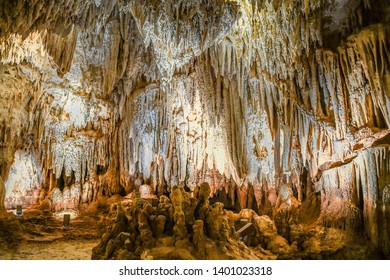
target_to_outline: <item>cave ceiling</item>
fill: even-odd
[[[210,184],[212,197],[223,196],[225,207],[238,209],[251,208],[265,214],[305,204],[313,195],[320,195],[320,219],[325,223],[342,223],[348,227],[361,223],[375,245],[385,240],[389,252],[390,166],[390,5],[388,0],[241,0],[199,0],[189,1],[121,0],[115,1],[93,0],[0,0],[0,207],[9,209],[19,202],[29,208],[49,198],[55,211],[90,203],[100,195],[130,194],[138,185],[148,184],[156,195],[165,194],[174,186],[182,186],[190,191],[204,181]]]

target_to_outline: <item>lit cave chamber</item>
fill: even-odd
[[[390,2],[385,0],[86,0],[0,0],[0,259],[62,258],[83,259],[390,259]],[[63,216],[70,214],[70,227],[63,227]]]

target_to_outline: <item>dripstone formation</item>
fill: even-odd
[[[79,216],[99,215],[106,230],[99,245],[93,250],[93,258],[169,259],[238,258],[390,258],[390,3],[386,0],[171,0],[115,0],[111,1],[91,0],[0,0],[0,216],[6,217],[0,224],[0,244],[6,244],[7,224],[18,227],[6,211],[15,210],[17,205],[46,217],[69,211]]]
[[[111,214],[112,221],[104,234],[99,245],[93,249],[92,259],[179,259],[183,260],[200,259],[266,259],[287,258],[330,258],[355,257],[344,250],[348,242],[343,239],[343,234],[336,230],[315,228],[308,232],[299,226],[295,228],[291,245],[285,238],[278,234],[275,224],[268,216],[259,216],[252,210],[244,209],[237,213],[225,210],[223,204],[219,202],[209,205],[210,186],[206,182],[191,193],[185,192],[183,188],[173,187],[170,195],[171,199],[164,195],[160,197],[157,205],[153,206],[150,200],[144,199],[135,193],[130,200],[125,198],[120,204],[116,204]],[[328,231],[332,238],[324,238],[324,233],[319,231]],[[240,232],[245,225],[251,226],[251,230]]]

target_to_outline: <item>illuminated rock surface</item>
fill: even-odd
[[[390,6],[387,0],[270,0],[214,0],[178,1],[130,0],[105,1],[79,0],[0,1],[0,211],[11,210],[20,204],[44,217],[70,211],[81,217],[91,215],[100,216],[110,227],[94,251],[95,258],[390,258]],[[240,241],[234,224],[241,218],[250,219],[255,229],[254,235]],[[0,245],[10,243],[1,237],[20,222],[5,217],[0,236]],[[207,196],[197,188],[208,182]],[[221,250],[212,255],[210,248],[215,246]]]

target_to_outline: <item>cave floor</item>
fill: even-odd
[[[98,240],[55,240],[57,241],[43,243],[41,242],[36,243],[34,242],[25,242],[21,243],[17,250],[13,252],[9,252],[5,257],[5,259],[14,260],[91,260],[92,249],[98,244]]]
[[[92,256],[92,250],[100,244],[102,234],[107,228],[111,228],[115,215],[100,214],[79,216],[71,220],[69,229],[63,227],[62,219],[51,214],[42,216],[42,212],[30,211],[19,220],[14,214],[8,213],[4,216],[0,215],[0,260],[90,260]],[[313,236],[307,240],[305,252],[300,249],[289,253],[283,252],[280,256],[276,251],[272,258],[291,259],[384,259],[366,245],[363,238],[349,239],[341,230],[311,226],[304,231],[310,231]],[[226,258],[226,256],[216,256],[214,258]],[[279,244],[276,239],[273,247]],[[161,247],[156,252],[161,254]],[[242,258],[240,254],[236,256]]]
[[[64,228],[61,220],[54,217],[37,217],[17,220],[13,217],[9,217],[8,220],[4,221],[7,225],[9,232],[2,232],[3,237],[8,234],[8,239],[3,241],[3,246],[0,246],[0,259],[7,260],[91,260],[92,250],[100,241],[98,231],[97,222],[96,218],[88,217],[76,218],[71,221],[69,228]]]

